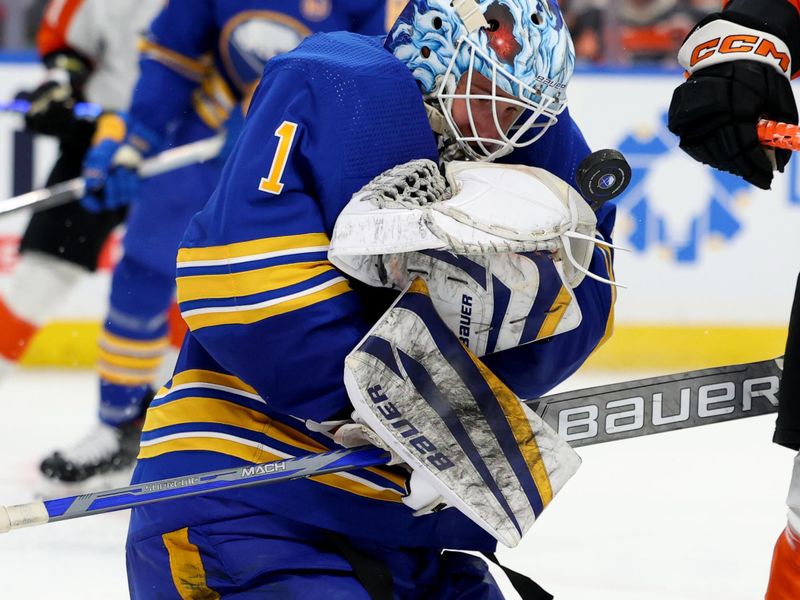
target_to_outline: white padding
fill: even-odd
[[[581,270],[572,266],[573,262],[585,269],[590,262],[594,245],[596,217],[579,193],[565,182],[543,170],[527,166],[455,161],[447,164],[446,178],[453,195],[443,200],[414,205],[387,201],[371,183],[354,196],[336,220],[328,256],[333,264],[348,274],[371,285],[375,285],[374,265],[362,257],[427,250],[447,250],[460,255],[506,252],[557,252],[562,260],[566,242],[571,245],[564,269],[569,284],[575,288],[583,278]],[[584,239],[564,240],[571,234],[580,234]]]
[[[411,497],[412,508],[423,513],[437,505],[436,490],[447,505],[453,506],[503,544],[513,548],[581,463],[579,456],[539,416],[519,402],[519,398],[467,351],[454,335],[439,335],[443,324],[428,296],[424,281],[416,279],[345,359],[344,385],[358,417],[415,472],[421,471],[430,489],[421,489],[422,497]],[[490,414],[506,415],[503,427],[485,417]],[[464,358],[479,367],[476,371],[461,368]],[[478,399],[476,389],[492,390]],[[523,472],[518,457],[525,461]]]
[[[549,241],[572,227],[572,215],[568,204],[576,199],[570,197],[571,192],[580,198],[567,183],[541,169],[526,166],[473,162],[453,162],[448,165],[446,175],[449,185],[458,192],[449,200],[431,205],[437,223],[453,235],[473,236],[476,229],[506,239],[516,241]]]

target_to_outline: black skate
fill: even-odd
[[[117,472],[127,472],[134,463],[138,453],[142,421],[138,421],[119,427],[113,427],[101,423],[72,448],[55,452],[43,460],[40,466],[41,472],[49,479],[67,483],[80,483],[99,475]]]

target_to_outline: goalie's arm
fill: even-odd
[[[350,196],[354,190],[339,189],[340,154],[330,151],[340,147],[336,120],[327,110],[329,90],[319,82],[313,89],[290,56],[272,60],[255,94],[244,129],[223,171],[219,186],[204,209],[192,220],[179,252],[177,286],[179,306],[193,336],[223,368],[251,385],[272,409],[304,419],[323,420],[351,407],[342,382],[344,359],[369,328],[364,302],[327,258],[330,228],[340,207],[334,205],[342,195]],[[345,182],[358,188],[367,181],[356,178]]]
[[[360,299],[326,257],[328,239],[320,209],[309,191],[310,183],[306,166],[314,151],[310,133],[311,100],[304,88],[293,85],[296,75],[288,70],[266,78],[255,94],[247,124],[224,169],[219,186],[204,209],[191,221],[178,255],[177,290],[179,306],[192,335],[223,368],[248,383],[273,409],[306,419],[332,415],[350,404],[341,382],[343,359],[369,327],[358,318],[361,308]],[[270,176],[271,161],[283,163],[280,178]]]
[[[133,121],[140,123],[152,131],[159,132],[191,110],[192,94],[208,71],[208,54],[212,49],[216,31],[211,3],[207,0],[171,0],[156,17],[139,43],[140,59],[140,76],[135,88],[129,112]]]

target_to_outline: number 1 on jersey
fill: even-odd
[[[280,181],[283,175],[288,160],[289,154],[297,129],[297,124],[289,121],[283,121],[275,132],[275,136],[279,138],[277,150],[272,162],[268,176],[267,178],[262,177],[258,189],[263,192],[278,195],[283,190],[284,184]]]

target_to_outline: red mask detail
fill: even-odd
[[[513,65],[514,59],[521,51],[521,47],[515,37],[513,32],[514,22],[513,16],[507,7],[499,3],[492,3],[484,14],[487,21],[491,24],[496,24],[496,28],[486,30],[490,46],[500,61],[509,65]]]

